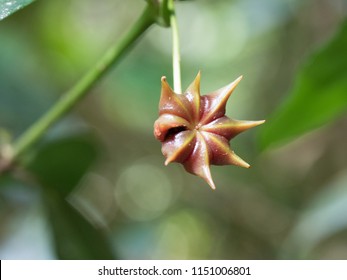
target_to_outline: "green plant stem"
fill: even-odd
[[[64,115],[82,98],[87,94],[91,87],[95,85],[104,75],[122,56],[134,43],[155,21],[155,17],[151,6],[148,6],[140,17],[126,34],[112,47],[104,55],[74,86],[61,97],[53,107],[26,131],[25,131],[13,145],[11,160],[12,162],[17,159],[40,139],[49,128]]]
[[[169,3],[168,3],[170,11],[170,23],[172,30],[173,55],[173,74],[174,88],[174,92],[178,93],[182,93],[181,79],[180,60],[179,36],[178,31],[178,26],[176,17],[174,4],[174,0],[169,0]]]

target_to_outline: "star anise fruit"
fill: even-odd
[[[187,171],[202,178],[215,190],[215,185],[212,179],[210,171],[210,165],[235,165],[247,168],[251,166],[235,154],[231,149],[229,145],[229,141],[238,134],[248,129],[263,123],[265,121],[241,121],[228,118],[225,114],[226,102],[242,77],[240,77],[228,85],[222,88],[205,95],[200,96],[200,72],[195,79],[185,92],[181,94],[175,93],[168,84],[165,77],[161,78],[162,83],[160,103],[159,104],[159,116],[154,125],[154,134],[157,139],[162,142],[162,153],[166,157],[165,166],[171,162],[177,162],[182,163]]]

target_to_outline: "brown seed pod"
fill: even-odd
[[[159,106],[159,116],[154,125],[154,134],[157,139],[162,142],[162,153],[166,157],[165,166],[171,162],[178,162],[184,165],[185,169],[189,172],[202,178],[215,190],[215,185],[212,179],[210,171],[210,165],[235,165],[247,168],[251,166],[235,154],[231,149],[229,145],[229,141],[238,134],[250,128],[264,123],[264,120],[258,121],[241,121],[228,118],[225,114],[226,103],[231,94],[241,80],[242,76],[226,86],[206,95],[200,96],[200,71],[195,79],[185,92],[181,94],[175,93],[168,84],[165,77],[161,78],[162,83],[161,96]]]

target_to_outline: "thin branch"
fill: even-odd
[[[173,71],[174,91],[177,93],[182,93],[181,79],[180,60],[180,52],[179,41],[178,26],[176,17],[174,4],[174,0],[169,0],[170,18],[170,22],[172,30],[173,55]]]
[[[63,117],[78,101],[86,95],[89,91],[105,74],[111,67],[117,63],[124,54],[134,43],[155,21],[155,17],[153,13],[152,7],[149,5],[140,17],[126,34],[112,47],[104,55],[73,87],[62,96],[52,108],[19,137],[12,147],[12,156],[11,161],[13,162],[37,142],[53,124]]]

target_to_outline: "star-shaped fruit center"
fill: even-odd
[[[162,142],[162,152],[166,158],[165,165],[171,162],[177,162],[182,163],[187,171],[202,178],[215,190],[215,185],[212,179],[210,169],[210,165],[235,165],[247,168],[251,166],[235,154],[231,149],[229,145],[229,141],[238,134],[248,129],[263,123],[265,121],[244,121],[234,120],[225,116],[226,102],[242,77],[240,77],[228,85],[222,88],[205,95],[200,96],[200,72],[195,79],[185,92],[181,94],[175,93],[168,84],[165,77],[162,77],[162,83],[161,96],[159,106],[159,116],[154,125],[154,134],[157,139]]]

